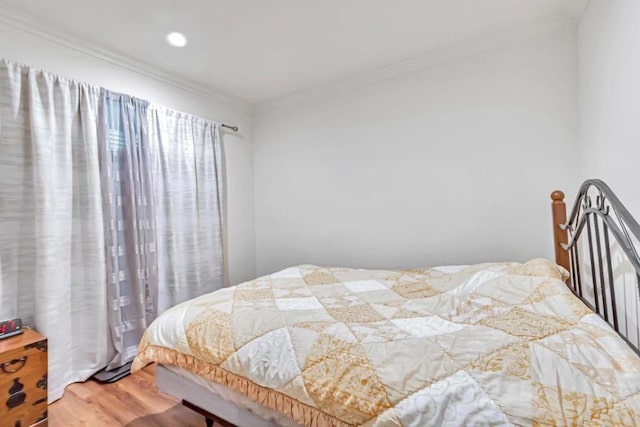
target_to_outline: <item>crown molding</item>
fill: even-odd
[[[266,113],[325,97],[332,97],[344,92],[354,92],[382,81],[392,79],[484,52],[531,38],[559,31],[576,25],[576,21],[568,15],[558,15],[526,22],[519,25],[449,45],[367,71],[322,83],[288,94],[256,103],[250,103],[193,81],[159,69],[151,64],[87,41],[55,28],[50,24],[36,20],[33,17],[0,5],[0,22],[17,29],[81,53],[196,95],[203,96],[233,108],[246,112],[259,114]]]
[[[340,96],[346,93],[353,93],[371,86],[382,81],[389,80],[421,71],[444,64],[537,37],[569,29],[575,30],[576,22],[573,18],[567,15],[555,15],[544,18],[525,22],[521,24],[445,46],[393,63],[372,70],[354,74],[343,78],[331,81],[285,95],[257,103],[254,107],[254,114],[268,114],[286,108],[291,108],[303,103]]]
[[[37,20],[31,16],[0,5],[0,22],[24,32],[32,34],[48,41],[65,47],[88,56],[93,57],[119,67],[193,94],[206,97],[228,106],[244,111],[251,112],[251,106],[248,102],[228,95],[199,83],[159,69],[153,65],[124,54],[105,48],[100,45],[86,41],[56,28],[50,24]]]

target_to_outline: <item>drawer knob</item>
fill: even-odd
[[[23,368],[26,363],[28,356],[24,356],[24,357],[0,364],[0,369],[5,373],[9,374],[17,372],[22,368]]]

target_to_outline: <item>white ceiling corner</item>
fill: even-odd
[[[589,0],[403,0],[395,2],[384,0],[327,0],[320,2],[309,0],[187,0],[180,2],[169,0],[113,0],[106,2],[94,0],[59,0],[52,2],[37,0],[0,0],[0,20],[70,47],[195,93],[205,94],[232,103],[258,104],[308,89],[359,77],[368,78],[422,66],[443,56],[466,52],[465,41],[489,40],[507,29],[527,28],[529,22],[544,22],[551,17],[578,20]],[[190,42],[182,49],[171,48],[163,39],[170,31],[182,31]]]
[[[99,44],[85,40],[81,37],[72,35],[32,16],[8,7],[0,0],[0,22],[10,26],[79,52],[99,59],[109,63],[151,78],[164,83],[197,95],[205,96],[215,99],[219,102],[244,110],[248,109],[248,103],[224,92],[201,83],[192,81],[187,77],[166,71],[144,61],[114,50],[105,47]]]
[[[326,82],[320,84],[271,99],[265,100],[254,106],[254,110],[262,114],[275,112],[282,108],[289,108],[309,101],[329,98],[348,92],[352,93],[382,81],[423,70],[462,58],[467,57],[503,46],[512,45],[520,41],[545,34],[550,34],[564,29],[575,28],[575,20],[571,17],[564,15],[555,15],[491,33],[476,38],[445,46],[440,49],[423,53],[406,59],[369,70]]]

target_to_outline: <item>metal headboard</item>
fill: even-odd
[[[585,304],[612,326],[635,351],[640,355],[640,259],[637,248],[640,241],[640,226],[606,183],[597,179],[584,181],[579,191],[567,221],[563,192],[557,191],[551,194],[556,252],[556,262],[570,271],[569,287]]]

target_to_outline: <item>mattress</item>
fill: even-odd
[[[152,362],[180,367],[243,396],[265,408],[273,409],[299,424],[312,426],[463,425],[635,425],[640,419],[640,359],[603,320],[592,312],[570,292],[563,282],[567,272],[543,259],[523,263],[496,263],[462,267],[392,271],[297,266],[191,300],[166,311],[146,330],[133,366],[134,371]]]

